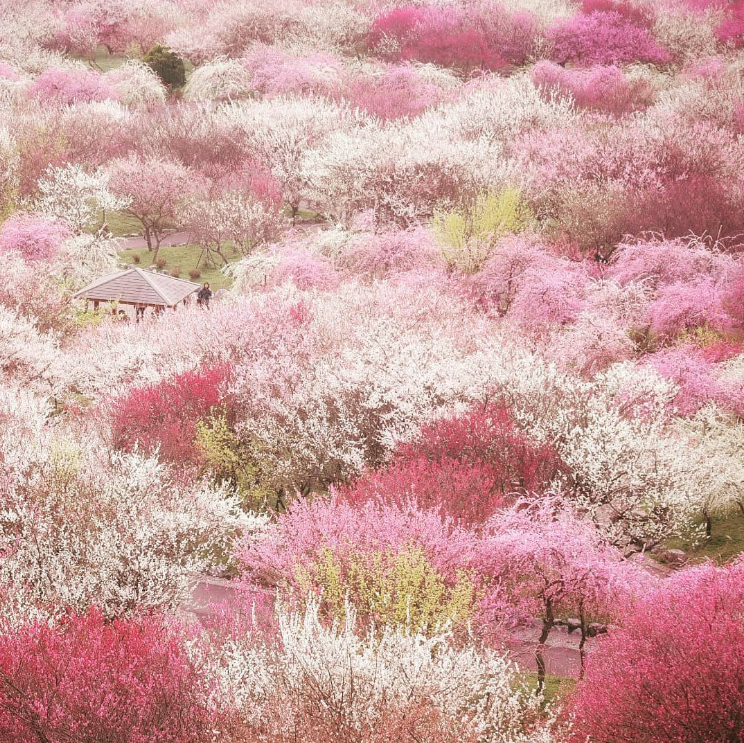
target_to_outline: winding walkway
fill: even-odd
[[[191,243],[191,237],[190,233],[183,231],[179,231],[166,234],[161,241],[160,247],[171,246],[182,246]],[[135,249],[147,250],[147,241],[140,235],[131,235],[119,238],[119,248],[124,250]]]
[[[202,576],[195,584],[190,600],[182,606],[182,612],[193,615],[203,623],[218,615],[224,610],[229,611],[245,603],[238,600],[237,589],[229,580]],[[578,678],[581,661],[578,648],[579,639],[578,632],[568,634],[566,627],[558,626],[551,631],[550,641],[545,650],[546,668],[548,674],[564,677]],[[505,643],[504,648],[513,661],[524,671],[536,671],[535,652],[540,629],[538,620],[531,626],[523,627],[513,633]],[[275,597],[274,591],[268,589],[256,588],[255,593],[256,600],[255,604],[258,621],[269,621]],[[587,650],[591,649],[592,639],[588,639],[586,645]]]

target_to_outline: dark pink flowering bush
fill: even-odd
[[[169,620],[156,616],[106,622],[102,615],[93,610],[86,614],[69,616],[56,626],[41,621],[8,630],[0,638],[0,735],[5,740],[20,743],[74,740],[84,743],[202,743],[219,725],[218,713],[206,705],[207,691],[184,647],[184,638]]]
[[[563,470],[558,454],[551,446],[534,442],[517,429],[508,411],[500,406],[492,404],[477,407],[465,414],[425,426],[414,440],[401,446],[395,451],[390,465],[378,471],[369,473],[341,491],[341,496],[353,503],[362,504],[370,500],[402,507],[407,503],[416,503],[419,508],[435,510],[444,516],[468,523],[484,522],[499,509],[519,495],[530,492],[544,492]]]
[[[744,384],[722,377],[721,371],[716,365],[717,358],[703,349],[687,346],[681,346],[653,354],[649,359],[649,363],[662,375],[679,386],[679,390],[674,400],[674,406],[681,415],[691,415],[709,402],[713,402],[723,409],[731,411],[744,417]]]
[[[744,329],[744,263],[741,263],[731,276],[728,285],[724,291],[723,300],[723,305],[728,314],[732,319],[738,329]]]
[[[574,321],[585,305],[585,294],[588,282],[588,278],[582,266],[565,261],[559,261],[547,270],[541,267],[528,269],[525,273],[523,283],[512,303],[509,314],[527,332],[537,335],[556,325],[565,325]]]
[[[466,74],[477,68],[496,70],[505,67],[508,63],[497,48],[491,47],[485,34],[472,23],[467,16],[455,7],[437,7],[424,5],[399,7],[379,15],[374,21],[369,41],[370,47],[391,60],[416,61],[457,68]]]
[[[350,82],[348,96],[351,102],[359,108],[385,121],[415,117],[430,107],[436,105],[443,96],[442,90],[434,84],[426,82],[410,65],[396,65],[388,68],[380,76],[358,76]]]
[[[723,43],[732,45],[736,48],[740,48],[744,43],[744,7],[739,2],[733,2],[728,5],[728,16],[716,30],[716,36]]]
[[[709,250],[704,244],[694,240],[642,240],[621,244],[614,255],[607,275],[622,284],[633,282],[641,282],[656,289],[675,283],[689,283],[704,277],[710,277],[718,281],[726,276],[731,261],[716,251]]]
[[[590,14],[594,12],[616,12],[624,18],[640,26],[650,26],[653,21],[652,9],[647,5],[635,3],[631,0],[581,0],[581,9],[584,14]]]
[[[726,331],[731,325],[730,317],[724,308],[721,288],[708,278],[686,283],[677,283],[666,286],[659,290],[648,312],[648,320],[651,331],[663,338],[669,339],[684,331],[700,327],[707,327],[720,331]]]
[[[21,212],[17,212],[0,225],[0,253],[11,251],[17,251],[28,261],[50,260],[56,255],[63,241],[72,236],[72,231],[65,223],[36,214]]]
[[[367,502],[391,503],[400,506],[413,502],[422,508],[431,509],[466,523],[483,522],[508,503],[505,493],[494,484],[494,466],[478,461],[464,463],[454,458],[445,458],[432,462],[423,455],[399,460],[380,470],[365,475],[350,486],[341,489],[340,495],[358,507]]]
[[[555,24],[548,33],[548,39],[551,46],[551,58],[560,64],[607,65],[641,62],[663,64],[671,62],[671,55],[659,45],[647,29],[614,8],[610,10],[593,10],[587,14],[581,13]]]
[[[742,741],[742,714],[739,702],[744,688],[744,658],[740,651],[744,638],[744,563],[740,561],[722,568],[709,564],[686,570],[666,581],[625,616],[621,627],[608,632],[588,659],[586,674],[569,706],[574,725],[573,741],[584,741],[588,735],[593,740],[634,741]]]
[[[109,404],[107,413],[110,417],[112,443],[115,448],[127,451],[140,450],[152,455],[157,451],[163,460],[182,464],[197,463],[201,457],[197,442],[197,423],[227,405],[225,387],[230,371],[226,365],[178,374],[151,385],[130,388],[125,394],[113,398]]]
[[[568,69],[547,61],[541,61],[532,68],[531,75],[533,82],[548,95],[557,93],[570,96],[580,107],[606,112],[619,116],[645,107],[651,102],[652,91],[648,82],[644,80],[629,80],[619,68],[614,66],[595,66],[585,69]]]

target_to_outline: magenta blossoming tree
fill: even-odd
[[[12,216],[0,225],[0,253],[15,251],[19,252],[26,261],[47,261],[53,259],[58,252],[63,241],[72,236],[72,232],[63,221],[48,218],[37,214],[18,212]]]
[[[555,451],[550,446],[537,444],[517,429],[507,409],[497,405],[483,405],[453,419],[445,419],[424,427],[415,439],[401,446],[395,451],[391,465],[376,472],[370,472],[344,491],[344,496],[353,502],[361,504],[368,500],[404,505],[408,502],[416,502],[422,508],[439,510],[442,515],[469,523],[484,522],[508,502],[525,493],[544,492],[561,473],[562,465]]]
[[[197,743],[219,725],[217,713],[207,705],[208,693],[185,649],[185,636],[165,618],[154,616],[107,623],[101,614],[94,610],[82,615],[72,615],[53,627],[41,621],[6,631],[0,640],[0,731],[6,739],[26,743],[63,740],[71,737],[82,742],[117,741],[137,743],[155,739],[169,743]]]
[[[655,591],[641,601],[624,617],[622,627],[613,630],[599,644],[588,660],[586,675],[569,706],[574,724],[574,741],[587,739],[620,741],[657,740],[695,740],[739,741],[742,737],[742,715],[739,701],[744,685],[744,666],[739,649],[744,638],[741,616],[744,609],[744,565],[739,562],[720,569],[711,564],[689,569],[666,581]]]
[[[586,65],[598,64],[607,65],[640,62],[663,64],[671,61],[671,55],[657,43],[647,28],[635,22],[633,18],[619,12],[613,5],[611,10],[592,10],[587,13],[581,13],[558,23],[549,30],[548,39],[552,49],[551,58],[560,64],[574,63]]]

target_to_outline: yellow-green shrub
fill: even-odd
[[[216,481],[229,483],[238,489],[247,508],[251,510],[259,510],[267,504],[274,508],[276,497],[271,488],[264,483],[260,466],[246,446],[236,435],[230,426],[224,413],[220,412],[211,416],[207,419],[196,421],[197,445],[202,454],[206,469]]]
[[[473,205],[467,209],[462,208],[434,214],[433,225],[440,242],[444,256],[450,266],[466,272],[476,272],[488,257],[495,242],[506,235],[522,232],[533,223],[533,214],[524,200],[519,189],[510,185],[500,191],[491,191],[478,197]]]
[[[345,617],[348,604],[355,609],[359,621],[366,624],[373,621],[379,624],[405,625],[414,630],[433,629],[446,623],[456,628],[465,626],[473,614],[478,594],[473,576],[465,571],[458,572],[455,583],[450,585],[431,564],[420,546],[412,544],[398,552],[360,552],[350,548],[341,554],[329,548],[321,549],[316,561],[296,566],[296,583],[303,599],[313,593],[321,595],[325,610],[334,617]]]

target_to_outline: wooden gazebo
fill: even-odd
[[[135,306],[138,318],[147,307],[153,307],[157,312],[167,308],[174,308],[192,294],[200,289],[200,285],[192,282],[134,267],[101,277],[74,294],[75,298],[84,298],[93,302],[94,309],[97,309],[100,302],[116,302],[121,305]]]

